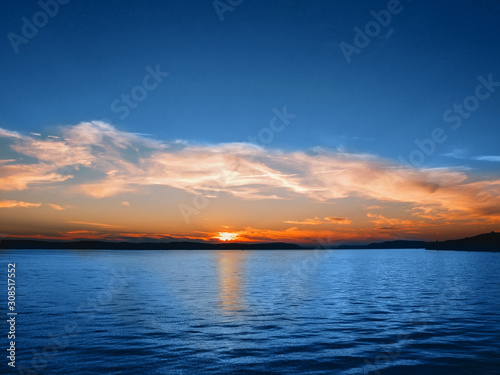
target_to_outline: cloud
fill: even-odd
[[[323,221],[318,217],[312,218],[314,219],[308,218],[307,219],[300,221],[295,221],[291,220],[287,221],[284,221],[284,223],[299,225],[313,225],[330,224],[334,223],[335,224],[345,224],[347,225],[353,223],[349,219],[341,217],[325,217]]]
[[[115,195],[128,192],[135,192],[136,190],[128,185],[126,181],[117,180],[110,178],[105,180],[98,183],[90,184],[84,184],[80,185],[80,190],[85,193],[85,194],[98,199],[115,196]]]
[[[55,166],[43,163],[37,164],[16,164],[0,165],[0,190],[25,190],[29,185],[36,184],[45,184],[62,182],[73,177],[70,175],[63,175],[55,171],[54,167]]]
[[[48,184],[55,186],[69,179],[74,179],[74,190],[95,198],[104,198],[126,193],[140,192],[145,186],[164,186],[207,197],[217,197],[223,194],[245,200],[305,198],[323,202],[352,197],[383,202],[399,202],[431,211],[416,210],[412,214],[456,216],[467,218],[489,215],[500,218],[500,179],[483,180],[464,170],[447,168],[411,169],[373,155],[335,151],[319,148],[307,151],[287,152],[267,149],[244,143],[230,143],[211,145],[203,145],[186,142],[163,142],[138,134],[121,131],[104,122],[86,122],[73,126],[61,127],[59,139],[43,140],[0,129],[0,135],[9,139],[11,149],[21,155],[34,158],[38,163],[24,164],[12,160],[9,164],[0,164],[0,190],[22,190],[38,184]],[[318,225],[316,218],[287,223],[306,225]],[[347,223],[347,220],[327,220],[331,223]],[[92,178],[88,177],[88,171],[92,171]]]
[[[284,223],[300,225],[315,225],[324,224],[325,222],[321,220],[317,217],[313,218],[315,219],[308,218],[302,221],[296,221],[292,220],[284,221]]]
[[[462,159],[471,160],[470,151],[466,149],[453,149],[452,151],[444,154],[442,155],[444,156],[457,159]]]
[[[0,137],[15,138],[17,139],[22,138],[20,134],[20,133],[14,131],[10,131],[6,129],[0,128]]]
[[[325,217],[324,219],[330,222],[338,224],[348,225],[352,223],[352,221],[347,218],[343,217]]]
[[[75,230],[77,231],[72,231],[64,232],[64,234],[74,235],[77,234],[95,234],[100,233],[96,231],[80,230]]]
[[[496,155],[486,155],[472,156],[468,156],[466,151],[464,150],[453,150],[455,151],[449,153],[443,154],[445,156],[458,159],[473,160],[479,161],[500,162],[500,156]]]
[[[486,161],[495,162],[500,162],[500,156],[491,155],[489,156],[478,156],[474,157],[474,160]]]
[[[63,210],[67,209],[63,207],[56,204],[48,204],[52,209],[60,211]]]
[[[25,208],[36,207],[41,207],[43,203],[31,203],[22,201],[12,200],[4,200],[0,201],[0,208],[8,208],[21,207]],[[49,202],[48,206],[55,210],[65,210],[65,208],[55,204],[50,204]]]
[[[69,144],[63,141],[47,140],[39,140],[28,137],[24,137],[19,143],[13,145],[12,149],[21,154],[33,157],[40,161],[49,163],[53,166],[59,167],[76,165],[89,166],[95,158],[91,152],[91,148]]]
[[[88,226],[93,226],[107,229],[112,228],[123,228],[123,226],[111,225],[102,223],[98,223],[82,221],[68,221],[68,223],[81,225]]]
[[[433,225],[432,223],[428,223],[422,220],[408,220],[397,218],[388,218],[382,215],[367,213],[367,217],[369,217],[371,222],[377,226],[376,229],[379,230],[403,230],[408,233],[417,232],[423,227],[426,226]]]
[[[130,203],[126,201],[122,201],[120,204],[123,206],[125,206],[129,207],[130,205]]]
[[[20,201],[12,200],[4,200],[0,201],[0,208],[9,208],[20,207],[24,208],[35,207],[40,207],[42,203],[32,203]]]

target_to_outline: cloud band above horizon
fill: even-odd
[[[404,216],[410,215],[420,220],[451,223],[455,220],[488,223],[500,223],[500,181],[498,177],[485,179],[464,168],[427,168],[413,169],[374,155],[336,151],[323,148],[297,151],[272,150],[246,143],[203,144],[184,141],[165,142],[142,135],[122,131],[104,122],[93,121],[71,126],[61,126],[56,137],[46,138],[30,136],[0,128],[0,137],[6,145],[0,163],[0,191],[27,193],[26,201],[30,201],[28,194],[45,189],[63,189],[77,201],[79,196],[103,199],[120,196],[121,201],[150,187],[159,186],[177,189],[194,196],[241,201],[284,200],[290,205],[301,204],[305,201],[329,203],[348,198],[360,199],[379,204],[395,203],[404,204]],[[351,225],[352,215],[340,213],[319,219],[315,215],[278,221],[296,225],[327,224]],[[23,205],[7,204],[3,207],[14,207]]]

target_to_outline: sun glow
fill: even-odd
[[[214,237],[217,239],[224,242],[228,241],[233,241],[238,238],[238,233],[223,232],[219,232],[217,236]]]

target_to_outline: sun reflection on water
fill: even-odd
[[[249,252],[245,251],[233,250],[235,251],[227,251],[217,253],[218,260],[217,258],[219,273],[219,295],[222,311],[228,313],[235,313],[245,308],[245,305],[243,295],[243,286],[244,274],[243,265]]]

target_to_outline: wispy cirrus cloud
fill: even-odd
[[[478,156],[474,157],[474,160],[486,161],[495,162],[500,162],[500,156],[494,155],[484,155],[482,156]]]
[[[444,156],[445,156],[457,159],[471,160],[482,161],[496,162],[500,162],[500,156],[498,155],[481,155],[471,156],[469,155],[471,154],[464,150],[452,150],[454,151],[444,154]]]

